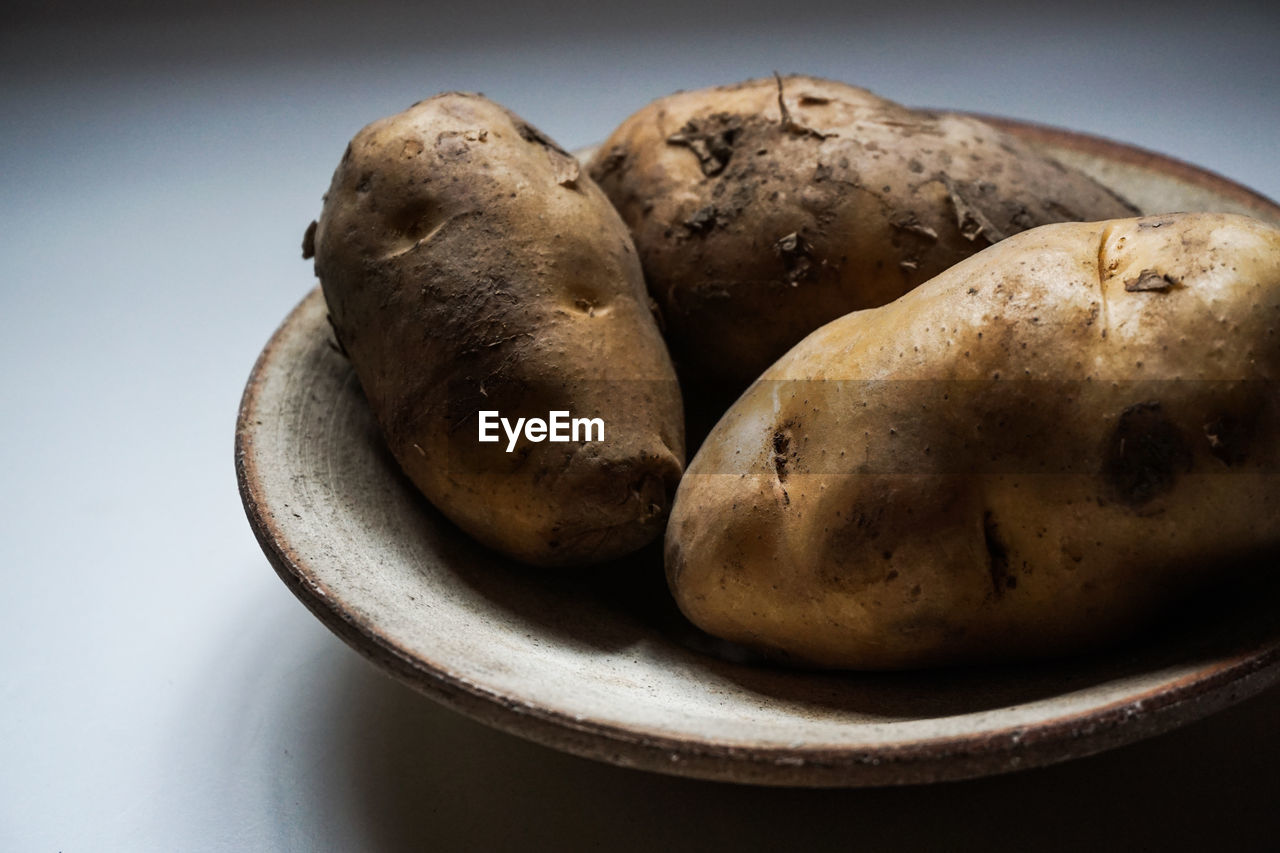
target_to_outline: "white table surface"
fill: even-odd
[[[983,111],[1089,131],[1190,160],[1280,199],[1280,15],[1261,4],[1062,3],[1045,12],[1024,4],[890,3],[857,12],[850,4],[748,3],[729,13],[702,4],[662,2],[623,9],[582,1],[528,9],[464,2],[441,11],[382,1],[355,9],[300,3],[174,6],[141,0],[89,5],[21,0],[0,33],[0,353],[6,366],[0,398],[0,564],[6,589],[0,626],[0,849],[13,851],[519,849],[889,848],[1019,848],[1260,846],[1279,829],[1280,692],[1274,691],[1182,731],[1087,760],[993,779],[924,788],[825,792],[754,789],[661,777],[568,757],[471,723],[392,682],[332,636],[277,581],[246,524],[233,481],[232,432],[241,386],[263,342],[313,281],[298,245],[347,140],[361,125],[445,88],[485,91],[572,148],[601,139],[628,113],[659,94],[783,70],[842,78],[908,103]]]

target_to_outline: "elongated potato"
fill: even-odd
[[[675,94],[655,101],[626,120],[600,148],[588,167],[632,231],[651,292],[662,308],[668,337],[682,380],[702,393],[737,393],[796,342],[819,326],[850,311],[885,304],[966,257],[1010,235],[1045,223],[1135,216],[1138,211],[1083,174],[1043,156],[1019,140],[971,117],[908,109],[854,86],[803,76],[788,76]]]
[[[712,634],[819,666],[882,669],[1063,653],[1113,638],[1187,591],[1258,557],[1274,562],[1280,547],[1280,230],[1243,216],[1184,214],[1104,222],[1048,225],[1008,238],[884,307],[852,313],[818,329],[771,367],[731,408],[693,460],[678,492],[665,543],[669,584],[686,616]]]
[[[515,115],[476,94],[439,95],[364,128],[352,141],[336,171],[320,218],[304,241],[304,256],[313,252],[338,342],[349,356],[392,452],[410,478],[439,509],[476,539],[535,565],[601,561],[633,550],[659,536],[683,465],[683,430],[678,385],[651,310],[631,238],[607,200],[573,158]],[[515,424],[517,418],[549,420],[552,413],[603,421],[603,433],[580,430],[576,441],[553,442],[546,433],[525,432],[514,448],[493,420],[494,442],[480,442],[479,413],[489,411]]]

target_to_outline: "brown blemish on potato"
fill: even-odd
[[[743,128],[741,118],[727,113],[715,113],[708,116],[691,119],[675,134],[668,137],[666,141],[669,145],[687,147],[697,158],[704,176],[711,177],[723,171],[729,163],[734,151],[734,143]]]
[[[878,505],[873,509],[865,511],[861,510],[856,510],[852,513],[851,522],[849,526],[858,531],[860,536],[868,540],[875,540],[880,534],[880,525],[884,510],[883,506]]]
[[[1230,414],[1224,414],[1205,424],[1203,430],[1211,454],[1230,468],[1245,463],[1256,424],[1256,417],[1243,418]]]
[[[438,133],[435,143],[435,154],[443,161],[465,162],[469,160],[471,156],[470,146],[468,141],[462,133],[451,131]]]
[[[789,432],[784,429],[779,429],[774,432],[772,444],[774,454],[773,461],[776,475],[779,483],[784,483],[787,478],[787,471],[788,455],[790,450],[791,440]]]
[[[581,167],[577,159],[567,155],[563,156],[558,155],[553,152],[548,152],[556,169],[555,176],[557,184],[576,190],[581,171]]]
[[[985,510],[983,516],[983,534],[984,544],[987,555],[987,570],[990,577],[994,594],[998,597],[1008,588],[1016,587],[1016,581],[1009,573],[1009,559],[1007,546],[999,534],[999,527],[992,510]]]
[[[538,129],[523,121],[515,123],[520,137],[526,141],[540,146],[545,150],[554,170],[556,183],[575,190],[582,170],[577,159],[563,149]]]
[[[1007,236],[999,229],[995,227],[982,209],[976,194],[972,190],[944,175],[941,179],[947,191],[948,197],[960,233],[967,241],[976,242],[980,237],[988,244],[993,244]]]
[[[823,133],[800,123],[794,119],[786,105],[784,95],[784,86],[782,76],[775,71],[774,76],[777,87],[777,102],[779,107],[782,126],[789,132],[801,136],[810,136],[820,140],[835,136],[835,133]]]
[[[627,149],[621,145],[613,145],[605,155],[596,160],[592,174],[593,179],[599,181],[605,176],[618,171],[622,169],[627,159]]]
[[[1131,507],[1139,507],[1173,488],[1180,474],[1190,470],[1193,456],[1179,427],[1165,415],[1158,400],[1133,404],[1122,412],[1104,450],[1102,473],[1111,497]]]
[[[1137,277],[1124,281],[1124,289],[1128,292],[1164,292],[1174,287],[1178,286],[1179,282],[1168,274],[1164,274],[1152,269],[1144,269]]]
[[[703,235],[707,233],[719,223],[718,211],[715,205],[708,205],[697,210],[687,219],[682,223],[689,232],[693,234]]]
[[[913,211],[903,217],[890,223],[893,228],[919,236],[931,241],[937,241],[938,237],[936,230],[920,222],[917,216]]]
[[[787,281],[794,286],[799,282],[813,277],[814,267],[812,256],[812,245],[796,232],[792,232],[778,240],[774,245],[775,254],[782,260],[786,271]]]

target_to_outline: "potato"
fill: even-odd
[[[806,76],[789,76],[676,94],[658,100],[627,119],[601,147],[588,167],[632,231],[651,293],[660,305],[681,379],[697,389],[691,400],[708,393],[728,401],[809,331],[850,311],[885,304],[975,252],[1010,235],[1044,223],[1134,216],[1139,211],[1086,176],[1042,155],[1023,142],[970,117],[908,109],[859,88]]]
[[[551,565],[596,562],[631,551],[660,536],[684,457],[681,403],[673,368],[650,308],[634,246],[615,210],[574,159],[514,114],[476,94],[449,93],[430,98],[397,115],[370,124],[354,137],[333,177],[321,215],[304,240],[304,257],[313,253],[337,340],[349,357],[389,447],[410,479],[435,506],[479,541],[529,563]],[[554,413],[602,420],[603,430],[567,443],[526,431],[511,453],[502,429],[496,442],[480,442],[479,413],[488,411],[507,419],[547,419]]]
[[[768,370],[730,409],[693,460],[678,491],[665,542],[668,582],[688,619],[712,634],[817,666],[868,669],[904,668],[1065,653],[1111,640],[1200,585],[1280,550],[1280,261],[1280,230],[1244,216],[1185,214],[1102,222],[1047,225],[1007,238],[886,306],[849,314],[815,331]]]

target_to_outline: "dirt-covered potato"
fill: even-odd
[[[633,550],[659,536],[683,465],[683,428],[679,392],[671,362],[653,317],[632,240],[610,203],[572,157],[512,113],[478,95],[451,93],[437,96],[368,126],[354,137],[336,171],[320,217],[304,239],[304,257],[313,253],[338,343],[347,352],[391,450],[413,482],[441,511],[478,540],[522,560],[541,565],[595,562]],[[572,436],[568,419],[601,419],[603,433],[586,424],[571,441],[553,441],[547,430],[523,430],[511,453],[506,428],[490,418],[491,442],[480,442],[480,413],[489,411],[514,423],[563,412],[561,434]]]
[[[1274,565],[1280,538],[1280,230],[1243,216],[1183,214],[1104,222],[1048,225],[1014,236],[959,264],[888,305],[849,314],[815,331],[770,368],[727,413],[691,463],[678,492],[665,541],[668,580],[685,615],[712,634],[819,666],[877,669],[1055,654],[1102,642],[1132,628],[1172,599],[1256,559]]]
[[[1039,154],[1023,142],[971,117],[908,109],[854,86],[803,76],[788,76],[675,94],[658,100],[627,119],[597,151],[588,168],[632,230],[650,291],[663,309],[667,336],[683,381],[707,393],[737,393],[808,332],[850,311],[885,304],[966,257],[1010,235],[1045,223],[1133,216],[1139,212],[1088,177]]]

